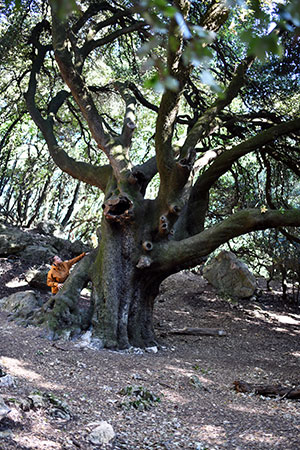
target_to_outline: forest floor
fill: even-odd
[[[38,328],[31,327],[23,328],[7,320],[7,314],[0,311],[0,368],[13,377],[15,385],[6,387],[0,386],[0,393],[12,411],[0,422],[0,450],[68,450],[133,449],[147,450],[262,449],[300,449],[300,401],[238,393],[233,390],[233,382],[239,380],[259,384],[281,384],[288,387],[300,383],[300,310],[283,306],[280,293],[275,290],[270,294],[264,290],[257,298],[236,303],[219,297],[211,286],[198,274],[186,272],[171,276],[163,283],[155,310],[155,328],[164,346],[156,353],[134,353],[97,350],[78,346],[77,342],[58,341],[54,343],[43,339]],[[45,407],[23,411],[19,404],[33,392],[51,393],[67,403],[70,410],[70,418],[53,418]],[[18,278],[18,267],[3,258],[0,262],[0,298],[12,292],[29,288]],[[134,399],[120,394],[121,389],[136,385],[160,398],[147,410],[134,409]],[[90,431],[103,420],[112,425],[116,435],[113,442],[102,447],[89,442]],[[216,327],[226,331],[226,336],[186,336],[169,334],[170,330],[185,327]],[[127,402],[127,408],[120,405]]]

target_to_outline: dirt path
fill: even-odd
[[[72,415],[71,420],[55,419],[49,416],[46,409],[24,411],[10,402],[11,413],[0,423],[0,450],[101,450],[88,442],[88,436],[95,423],[104,420],[112,425],[116,434],[115,442],[101,449],[185,449],[289,449],[294,450],[300,448],[300,401],[294,401],[264,398],[233,392],[232,385],[236,379],[250,382],[291,385],[300,383],[300,315],[291,310],[279,311],[280,301],[266,296],[237,305],[218,297],[201,276],[185,272],[171,277],[164,282],[156,309],[156,329],[166,347],[157,353],[130,354],[79,348],[75,343],[58,342],[54,344],[40,337],[40,330],[31,327],[22,328],[7,320],[5,313],[0,313],[0,367],[16,379],[16,387],[0,387],[3,399],[25,399],[32,391],[51,392],[68,404]],[[133,385],[141,386],[159,396],[161,401],[146,411],[120,408],[119,403],[124,399],[119,393],[122,388]],[[225,337],[170,336],[168,330],[184,326],[222,328],[228,333]]]

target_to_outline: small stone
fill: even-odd
[[[46,407],[46,403],[44,399],[42,394],[34,393],[33,393],[28,396],[28,397],[31,402],[33,408],[35,409],[42,408]]]
[[[132,375],[132,379],[138,380],[142,380],[143,379],[141,375],[137,373],[135,373]]]
[[[15,387],[16,383],[14,378],[10,375],[7,375],[0,377],[0,386],[9,387]]]
[[[104,421],[102,421],[89,435],[89,440],[92,444],[97,445],[102,445],[107,444],[115,438],[115,433],[112,426],[108,423]]]
[[[158,351],[158,350],[157,346],[152,346],[154,347],[146,347],[145,350],[147,353],[157,353]]]
[[[12,430],[8,429],[8,430],[1,431],[0,434],[0,440],[3,439],[12,437]]]
[[[0,421],[5,417],[6,417],[9,412],[11,411],[9,407],[5,404],[3,399],[0,395]]]

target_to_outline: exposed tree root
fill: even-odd
[[[31,323],[44,327],[46,337],[53,340],[63,336],[67,338],[74,337],[84,331],[90,326],[93,309],[92,303],[86,311],[79,310],[78,302],[81,291],[87,284],[90,280],[90,269],[95,259],[96,251],[93,251],[79,262],[69,276],[61,290],[56,295],[51,297],[45,305],[38,311],[33,316]]]

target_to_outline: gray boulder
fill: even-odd
[[[20,231],[16,228],[7,226],[3,224],[0,224],[0,256],[6,256],[19,253],[27,247],[32,241],[32,237],[29,235]]]
[[[245,264],[241,261],[231,252],[225,251],[221,251],[216,257],[211,259],[205,266],[203,270],[203,276],[220,292],[228,295],[234,298],[247,298],[253,295],[257,287],[256,280]]]
[[[37,265],[48,263],[54,255],[58,255],[64,260],[73,258],[83,252],[88,252],[90,248],[79,241],[71,242],[56,235],[56,229],[53,236],[51,233],[55,224],[45,222],[38,225],[36,229],[23,230],[13,226],[0,224],[0,256],[16,255],[25,261]]]
[[[55,231],[59,229],[59,225],[56,222],[52,221],[41,221],[36,224],[36,229],[40,234],[47,235],[53,235]]]
[[[0,379],[0,387],[15,387],[16,385],[15,378],[8,374],[4,375],[6,376],[1,376]]]
[[[30,269],[24,274],[26,282],[33,288],[49,290],[49,288],[47,285],[47,276],[48,272],[50,269],[50,265],[48,266],[44,266],[36,268],[32,268]]]
[[[44,243],[46,244],[40,244],[39,242],[35,242],[31,245],[28,245],[22,252],[20,256],[25,260],[34,262],[36,264],[41,264],[50,261],[53,256],[57,254],[57,250],[50,244]]]
[[[42,304],[42,302],[38,295],[33,291],[24,291],[22,292],[18,292],[11,295],[7,297],[0,299],[0,307],[4,310],[12,314],[13,317],[17,317],[21,319],[26,319],[30,318],[37,309],[39,309]]]
[[[76,254],[81,254],[81,253],[90,251],[90,247],[89,247],[81,242],[80,240],[76,240],[76,241],[70,243],[70,249],[72,253],[78,255]]]
[[[95,423],[96,427],[93,429],[89,435],[89,440],[92,444],[97,445],[103,445],[107,444],[115,438],[115,433],[112,426],[107,422],[106,421],[102,421],[98,423]]]

